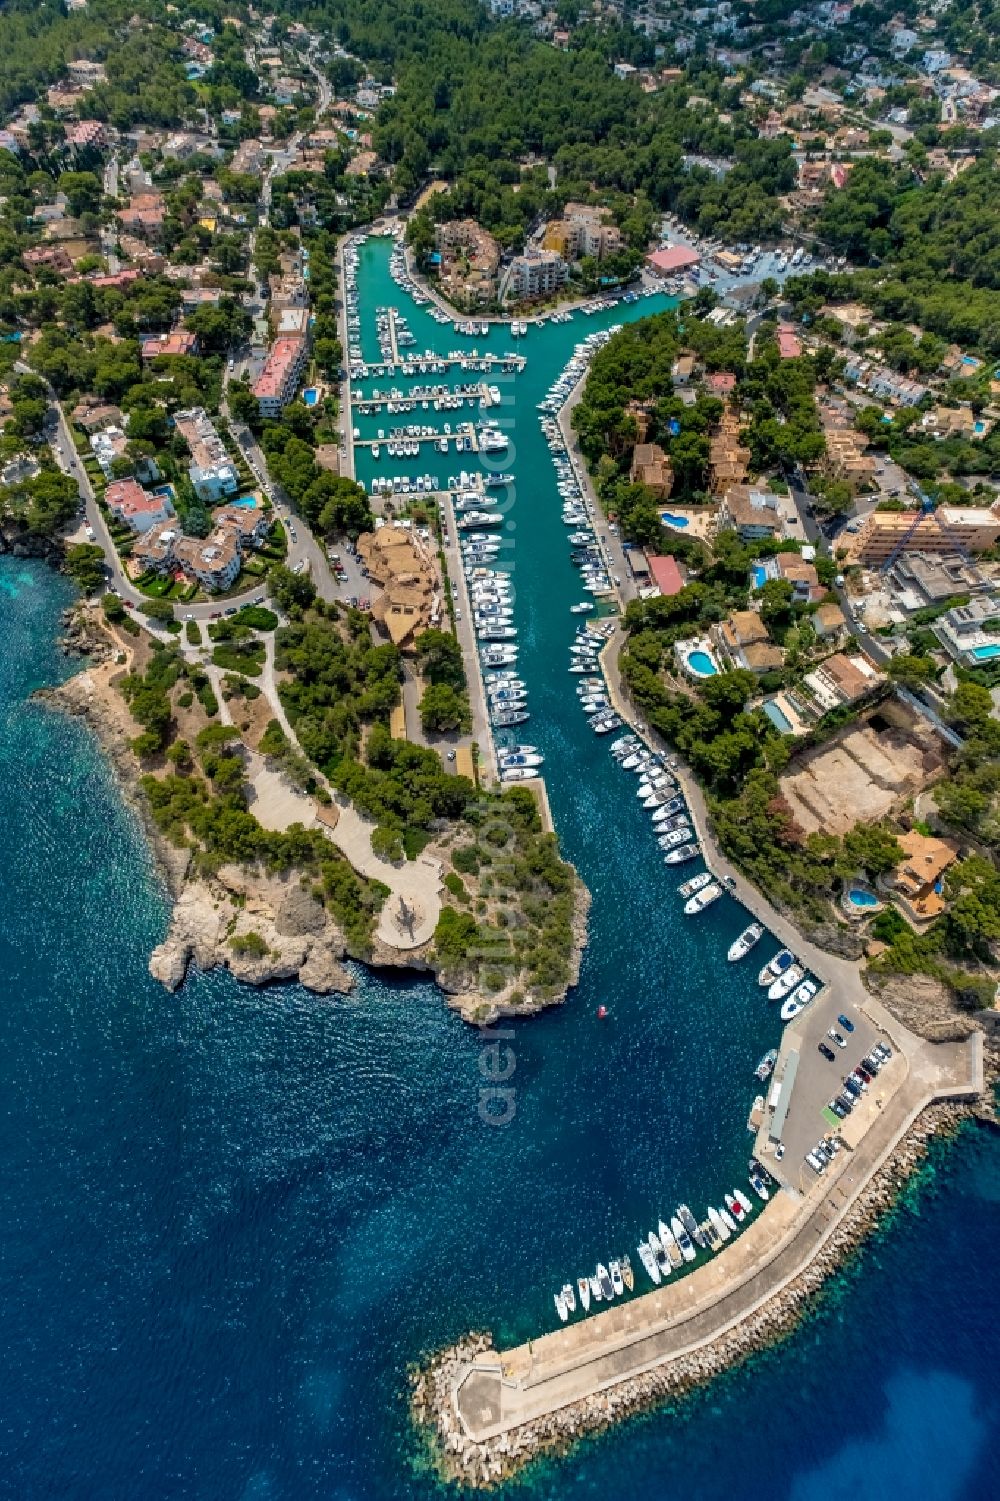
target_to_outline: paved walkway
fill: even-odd
[[[440,862],[426,855],[394,865],[378,857],[372,849],[371,838],[375,825],[361,816],[353,806],[338,795],[321,774],[316,773],[338,808],[338,819],[335,829],[319,824],[325,834],[341,851],[355,870],[365,878],[379,881],[389,888],[390,894],[383,907],[375,936],[386,945],[405,951],[418,947],[432,939],[442,907],[440,896],[442,885]],[[289,742],[301,752],[301,747],[280,701],[274,669],[274,640],[271,634],[265,636],[266,652],[259,684]]]

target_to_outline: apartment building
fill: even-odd
[[[105,500],[110,512],[115,519],[125,524],[136,534],[144,534],[154,526],[169,521],[175,514],[169,490],[165,486],[155,493],[147,492],[133,477],[109,483],[105,495]]]
[[[937,556],[957,552],[980,553],[994,546],[1000,538],[1000,501],[990,507],[969,507],[939,506],[935,512],[905,511],[875,511],[867,517],[859,530],[846,545],[845,563],[877,567],[887,563],[897,551],[906,553],[917,552]]]
[[[270,350],[260,375],[253,388],[253,394],[257,399],[261,415],[265,417],[277,417],[295,394],[307,359],[307,340],[301,336],[283,336],[276,339]]]
[[[191,457],[188,474],[196,493],[203,501],[214,503],[226,495],[233,494],[239,489],[239,475],[235,465],[212,422],[202,408],[194,408],[176,413],[175,426],[187,444]]]
[[[569,273],[569,266],[560,255],[552,251],[536,250],[514,257],[501,277],[500,294],[502,301],[527,301],[553,295],[566,283]]]
[[[556,253],[568,262],[578,261],[585,257],[592,257],[599,261],[619,251],[622,246],[622,236],[616,225],[609,223],[610,211],[599,206],[571,202],[566,205],[562,217],[549,223],[546,228],[543,240],[543,249]]]
[[[955,607],[935,621],[931,628],[941,644],[953,659],[971,668],[1000,660],[1000,634],[993,627],[1000,618],[1000,590],[995,589],[972,600],[967,604]]]
[[[435,243],[440,256],[439,281],[442,289],[451,300],[462,306],[485,305],[494,301],[497,293],[497,275],[500,258],[499,246],[493,236],[474,220],[464,219],[438,225],[435,232]]]

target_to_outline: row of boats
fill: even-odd
[[[638,1258],[651,1283],[658,1285],[678,1269],[695,1261],[700,1250],[715,1254],[750,1221],[755,1205],[745,1191],[738,1187],[724,1194],[721,1207],[708,1206],[704,1218],[699,1222],[687,1204],[679,1204],[668,1222],[662,1218],[636,1246]],[[575,1286],[569,1281],[554,1296],[556,1313],[563,1324],[579,1308],[586,1314],[593,1303],[608,1302],[635,1288],[635,1274],[628,1254],[597,1264],[594,1273],[577,1277]],[[767,1202],[774,1181],[755,1157],[748,1164],[748,1181],[760,1200]]]

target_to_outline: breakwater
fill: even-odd
[[[694,1391],[787,1336],[806,1317],[829,1278],[840,1270],[895,1204],[902,1189],[925,1160],[932,1137],[953,1132],[975,1112],[972,1103],[946,1101],[925,1107],[893,1143],[883,1162],[865,1180],[864,1189],[842,1209],[803,1267],[771,1296],[761,1296],[746,1316],[727,1325],[713,1338],[612,1382],[593,1383],[593,1389],[513,1428],[494,1421],[486,1437],[470,1435],[461,1406],[461,1393],[473,1373],[494,1371],[499,1386],[514,1375],[509,1356],[496,1352],[488,1334],[472,1334],[440,1353],[412,1376],[411,1410],[414,1420],[424,1433],[440,1477],[448,1481],[477,1487],[494,1488],[543,1455],[564,1454],[581,1438],[601,1432],[613,1424]],[[485,1425],[501,1411],[479,1391],[473,1400]]]

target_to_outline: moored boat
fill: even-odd
[[[589,1310],[591,1295],[590,1282],[588,1277],[578,1277],[577,1282],[577,1288],[579,1295],[581,1306],[584,1312]]]
[[[635,1279],[633,1269],[628,1255],[626,1254],[621,1257],[621,1273],[625,1288],[630,1292],[634,1289]]]
[[[576,1306],[576,1299],[572,1283],[567,1282],[560,1291],[566,1308],[571,1313],[575,1312]]]
[[[702,872],[677,886],[679,895],[687,899],[711,884],[713,878],[710,872]]]
[[[777,1060],[778,1050],[773,1047],[762,1057],[755,1070],[755,1077],[762,1082],[765,1082],[769,1077]]]
[[[762,987],[767,987],[794,963],[794,954],[787,948],[781,950],[769,961],[761,969],[758,976],[758,984]]]
[[[717,900],[723,895],[723,889],[718,883],[714,882],[699,891],[686,902],[683,908],[685,915],[694,915],[700,912]]]
[[[608,1301],[611,1301],[614,1295],[614,1290],[608,1269],[603,1264],[599,1263],[596,1268],[596,1273],[603,1297]]]
[[[772,982],[767,991],[768,999],[772,1001],[781,1000],[791,992],[804,978],[805,973],[801,966],[796,964],[788,968],[785,972]]]
[[[734,1195],[728,1193],[724,1195],[724,1201],[728,1210],[738,1224],[741,1224],[746,1219],[746,1212],[736,1199]]]
[[[554,1301],[557,1313],[561,1322],[566,1323],[568,1316],[568,1311],[561,1293],[554,1294]]]
[[[696,1249],[687,1230],[677,1215],[670,1220],[670,1228],[679,1247],[684,1261],[689,1262],[694,1261],[696,1254]]]
[[[648,1275],[655,1285],[659,1285],[661,1278],[661,1272],[649,1244],[642,1242],[636,1247],[641,1262]]]
[[[744,958],[762,937],[765,931],[763,925],[757,923],[753,923],[744,929],[728,950],[727,957],[730,962],[735,962]]]
[[[720,1241],[725,1242],[730,1238],[732,1232],[725,1223],[717,1209],[710,1205],[707,1210],[707,1216]]]
[[[609,1263],[609,1272],[611,1279],[613,1289],[615,1296],[620,1296],[624,1290],[624,1280],[622,1274],[620,1263],[618,1259],[612,1259]]]

